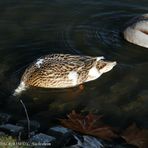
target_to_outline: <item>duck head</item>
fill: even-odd
[[[96,67],[100,74],[102,74],[108,72],[113,69],[113,67],[118,63],[115,61],[111,62],[113,61],[107,61],[101,60],[99,61],[98,62]]]

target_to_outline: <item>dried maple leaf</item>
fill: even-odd
[[[139,147],[140,148],[148,148],[148,130],[146,129],[144,129],[138,128],[136,124],[133,124],[127,128],[123,133],[122,136],[127,142],[127,143],[132,144]]]
[[[66,127],[75,130],[73,131],[77,131],[81,133],[90,135],[98,137],[102,139],[109,140],[110,140],[115,137],[116,137],[116,134],[113,132],[111,127],[104,125],[101,121],[102,116],[97,116],[90,113],[88,115],[84,116],[75,112],[76,111],[72,111],[68,116],[67,114],[68,119],[60,119],[62,125]]]

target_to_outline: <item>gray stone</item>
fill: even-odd
[[[53,126],[55,127],[51,127],[48,131],[48,134],[52,136],[56,137],[57,140],[56,143],[59,148],[62,144],[62,146],[66,144],[69,140],[70,138],[71,140],[71,134],[72,130],[69,129],[61,126]]]
[[[42,133],[38,133],[40,134],[37,134],[34,136],[30,138],[30,142],[32,143],[36,143],[37,146],[51,146],[51,144],[57,139],[53,137]]]
[[[23,133],[24,128],[21,126],[19,126],[11,124],[5,124],[0,126],[0,130],[4,132],[7,132],[14,135],[19,135],[22,131]]]
[[[64,147],[68,145],[68,146],[71,145],[76,144],[76,142],[77,142],[72,134],[72,130],[61,126],[53,126],[55,127],[51,127],[48,131],[48,134],[52,136],[56,137],[57,141],[56,139],[56,147]]]
[[[71,130],[67,128],[60,126],[54,126],[56,127],[52,127],[48,130],[50,131],[59,132],[57,133],[65,134],[71,132]]]
[[[115,140],[114,138],[114,141],[105,141],[101,139],[96,138],[92,136],[83,135],[82,137],[82,135],[74,134],[75,139],[77,140],[77,144],[67,147],[70,148],[135,148],[135,146],[129,144],[128,145],[124,139],[121,139],[123,138],[117,140],[117,139]]]
[[[103,146],[101,142],[97,139],[95,137],[89,136],[83,136],[83,140],[78,137],[79,136],[74,135],[75,139],[77,140],[77,144],[72,146],[69,146],[69,148],[103,148]]]
[[[0,123],[3,124],[7,123],[10,119],[11,117],[12,116],[6,113],[2,113],[1,111],[0,116]]]

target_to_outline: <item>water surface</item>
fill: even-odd
[[[0,2],[0,60],[0,102],[1,110],[3,111],[12,113],[17,119],[25,118],[24,112],[20,103],[16,101],[17,99],[11,95],[19,83],[22,74],[30,63],[41,56],[52,53],[59,53],[82,54],[94,56],[104,56],[109,60],[115,60],[119,63],[113,70],[105,74],[95,81],[84,84],[84,88],[83,92],[76,88],[59,90],[51,89],[31,88],[21,95],[21,99],[23,99],[27,107],[30,118],[40,121],[40,123],[48,126],[51,124],[55,124],[56,118],[63,117],[73,109],[82,112],[88,112],[90,111],[97,114],[103,114],[106,118],[107,122],[116,126],[125,126],[131,122],[136,122],[141,126],[148,128],[148,57],[148,49],[137,46],[129,43],[124,40],[121,33],[125,23],[126,22],[133,17],[147,12],[148,4],[147,0],[136,1],[130,0],[116,0],[112,1],[106,0],[79,0],[75,1],[71,0],[33,0],[29,2],[23,0],[19,1],[15,0],[14,1],[6,0]]]

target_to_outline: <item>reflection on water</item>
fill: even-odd
[[[31,88],[22,94],[21,99],[23,99],[28,109],[30,117],[38,120],[49,126],[49,123],[54,124],[55,119],[64,115],[74,109],[78,110],[82,112],[91,111],[97,114],[104,114],[107,118],[108,122],[115,125],[125,125],[129,122],[135,121],[141,125],[141,126],[148,127],[148,117],[147,119],[148,107],[148,69],[147,71],[148,63],[148,53],[147,49],[131,44],[123,40],[121,32],[125,22],[134,16],[145,13],[147,13],[148,2],[146,0],[136,1],[128,0],[112,1],[104,0],[100,1],[94,0],[63,1],[57,0],[43,1],[39,0],[27,2],[25,0],[17,2],[6,0],[4,2],[0,2],[1,6],[0,13],[0,56],[1,60],[0,67],[0,102],[1,110],[12,113],[16,116],[22,116],[23,110],[21,104],[17,102],[17,98],[10,96],[19,83],[21,76],[25,69],[32,61],[41,56],[51,53],[60,53],[83,54],[95,56],[103,55],[110,60],[115,60],[119,63],[112,71],[102,76],[97,80],[84,84],[84,89],[75,88],[59,90],[35,88]]]

